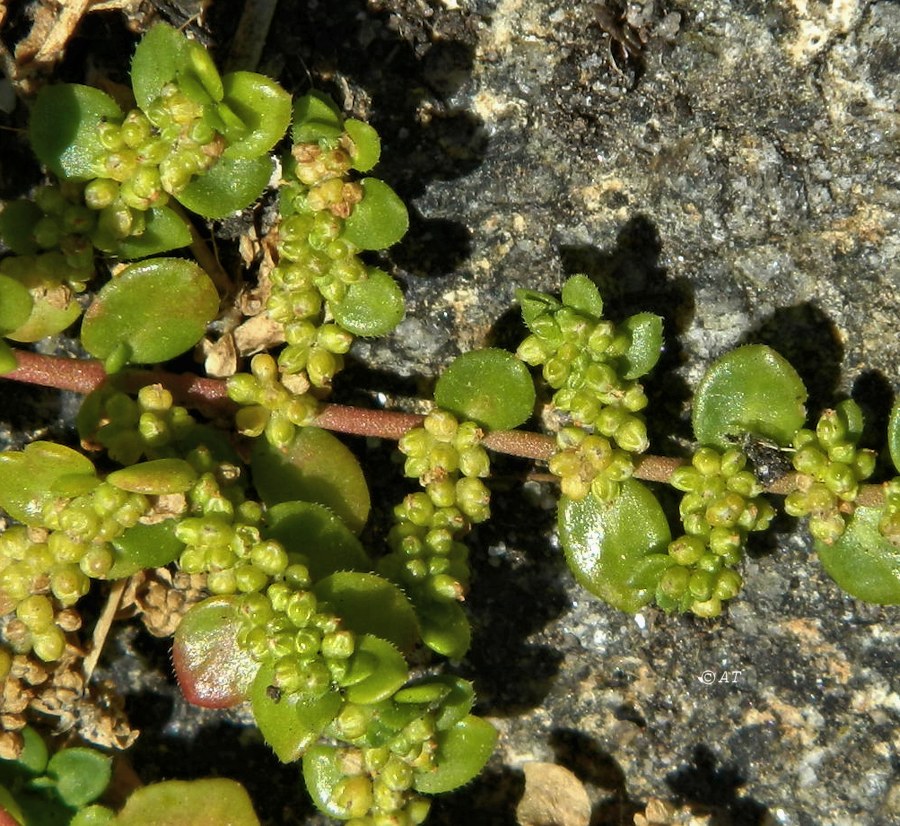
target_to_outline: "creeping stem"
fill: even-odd
[[[85,394],[98,388],[108,379],[101,361],[45,355],[16,349],[17,368],[1,377],[6,379]],[[229,413],[237,406],[228,398],[225,381],[188,374],[176,374],[160,370],[132,370],[125,371],[115,378],[124,389],[134,391],[151,384],[163,384],[183,405],[211,413]],[[313,423],[324,429],[350,434],[397,440],[407,431],[421,424],[424,417],[416,414],[371,409],[335,404],[324,404]],[[484,446],[496,452],[542,461],[548,460],[556,450],[556,440],[550,436],[526,431],[514,430],[490,432],[484,439]],[[667,482],[673,471],[684,462],[679,459],[649,455],[640,457],[635,470],[635,477],[646,481]],[[876,506],[884,501],[881,485],[869,484],[861,487],[856,503]],[[797,488],[796,473],[788,473],[766,488],[768,493],[785,494]]]

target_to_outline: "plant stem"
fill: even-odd
[[[90,359],[76,359],[15,350],[18,368],[0,378],[86,394],[101,387],[108,377],[101,362]],[[184,405],[212,414],[232,413],[237,407],[227,396],[225,381],[188,374],[175,374],[160,370],[143,370],[131,369],[112,377],[117,384],[127,390],[134,391],[151,384],[162,384]],[[324,404],[314,422],[315,426],[347,434],[396,440],[409,430],[421,424],[424,417],[417,414],[371,409],[335,404]],[[519,430],[489,432],[482,443],[493,451],[546,462],[556,450],[556,440],[548,435]],[[648,455],[638,458],[634,476],[645,481],[667,482],[673,471],[685,461],[676,458]],[[870,484],[862,486],[856,502],[862,505],[880,505],[883,501],[882,485]],[[768,493],[785,494],[797,488],[797,473],[788,473],[766,488]]]

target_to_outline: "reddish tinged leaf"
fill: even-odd
[[[173,662],[177,680],[185,699],[192,704],[208,708],[230,708],[248,698],[250,688],[259,665],[238,643],[237,639],[242,623],[237,596],[223,596],[208,599],[193,607],[182,620],[175,634],[173,644]]]

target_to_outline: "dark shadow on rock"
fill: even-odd
[[[411,274],[421,277],[447,275],[458,269],[471,254],[471,230],[459,222],[446,219],[430,219],[425,217],[413,206],[408,204],[410,222],[409,229],[403,239],[390,250],[390,258],[395,264]]]
[[[506,767],[494,768],[490,766],[467,785],[451,793],[435,797],[427,823],[431,826],[459,826],[466,823],[476,826],[518,826],[515,811],[524,791],[524,776],[521,771]]]
[[[492,515],[490,521],[480,526],[465,540],[471,549],[472,586],[465,603],[473,622],[473,641],[465,661],[467,677],[475,680],[478,712],[495,716],[512,715],[539,705],[547,694],[558,672],[563,655],[554,645],[530,642],[528,638],[538,633],[565,610],[569,602],[565,590],[564,562],[561,554],[549,546],[548,538],[552,532],[556,513],[534,506],[524,495],[517,479],[525,473],[530,463],[508,457],[496,457],[492,469]]]
[[[865,423],[860,445],[880,452],[885,444],[885,435],[893,403],[897,400],[891,382],[883,373],[873,370],[864,371],[855,381],[851,394],[853,399],[859,404],[863,412]],[[893,476],[893,470],[885,454],[884,473]]]
[[[666,782],[675,794],[687,804],[702,807],[712,815],[710,826],[760,826],[765,822],[767,808],[751,798],[739,795],[739,789],[747,782],[737,767],[727,763],[717,765],[718,759],[709,747],[699,744],[694,750],[691,763],[667,775]]]
[[[805,302],[791,307],[779,308],[766,320],[742,337],[740,344],[765,344],[773,348],[788,360],[797,371],[806,386],[809,396],[807,402],[808,421],[815,421],[823,410],[833,406],[844,354],[838,331],[831,319],[812,303]]]
[[[673,372],[683,362],[683,351],[678,338],[689,326],[694,313],[694,297],[687,279],[672,279],[660,262],[662,246],[658,231],[652,221],[645,215],[637,214],[623,226],[617,237],[615,247],[608,251],[589,246],[560,246],[560,255],[566,276],[582,273],[590,277],[597,286],[604,301],[604,315],[613,321],[620,322],[632,314],[647,311],[663,318],[664,349],[657,364],[649,375],[641,379],[649,400],[647,420],[649,435],[654,452],[671,453],[675,447],[673,437],[691,438],[689,423],[683,419],[681,412],[690,395],[687,384]]]

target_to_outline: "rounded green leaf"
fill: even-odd
[[[140,235],[132,235],[118,241],[110,252],[124,259],[138,259],[187,246],[192,242],[190,230],[183,219],[169,207],[153,207],[146,212],[146,227]]]
[[[505,430],[517,427],[532,415],[535,402],[534,383],[526,366],[512,354],[504,350],[489,348],[463,354],[455,359],[439,378],[435,388],[435,402],[439,407],[450,411],[462,419],[474,421],[490,430]]]
[[[45,773],[49,758],[48,747],[43,739],[32,726],[28,725],[22,729],[22,750],[16,760],[17,765],[21,767],[31,775],[41,775]]]
[[[124,115],[110,96],[98,89],[77,84],[62,84],[44,87],[38,95],[31,113],[29,136],[32,147],[39,160],[61,179],[86,180],[95,176],[98,162],[106,153],[98,138],[98,126],[107,121],[119,121]]]
[[[50,758],[47,768],[47,773],[55,782],[56,789],[63,802],[74,808],[79,808],[96,800],[105,790],[111,778],[111,758],[93,749],[80,747],[74,747],[60,750]]]
[[[167,781],[140,788],[133,792],[115,820],[116,826],[225,826],[260,826],[247,792],[237,781],[221,778],[187,781]]]
[[[462,606],[456,602],[429,602],[417,606],[423,642],[432,650],[450,659],[457,660],[463,657],[471,645],[471,626]]]
[[[620,495],[606,503],[590,495],[579,501],[562,496],[559,507],[559,530],[568,565],[581,585],[617,609],[628,612],[635,612],[652,600],[656,582],[648,581],[632,584],[633,577],[648,556],[665,553],[672,536],[665,515],[655,496],[640,482],[630,479],[622,483]]]
[[[889,452],[896,471],[900,472],[900,402],[896,402],[893,407],[890,415],[887,432],[888,446]]]
[[[128,348],[130,362],[155,363],[166,361],[190,349],[203,335],[207,325],[218,313],[219,299],[216,289],[208,275],[197,264],[181,259],[161,258],[130,265],[102,288],[85,314],[82,329],[82,343],[86,350],[98,358],[107,359],[124,345]]]
[[[304,143],[317,142],[321,139],[334,139],[339,137],[344,131],[342,114],[336,104],[324,93],[314,91],[297,99],[294,105],[293,118],[292,138],[295,143]]]
[[[39,248],[32,235],[35,224],[43,217],[43,213],[36,203],[29,200],[21,199],[3,203],[0,213],[0,238],[16,255],[28,255],[36,253]]]
[[[4,275],[0,274],[0,334],[11,332],[22,326],[30,317],[34,302],[29,290],[19,281]]]
[[[256,201],[264,191],[271,177],[274,167],[273,162],[267,155],[253,158],[235,158],[223,157],[205,174],[195,177],[177,196],[177,200],[189,210],[209,219],[224,218],[243,209]]]
[[[313,590],[319,600],[328,602],[335,613],[341,617],[344,626],[358,634],[370,633],[389,641],[403,651],[410,651],[419,640],[419,627],[415,610],[402,590],[392,583],[376,574],[356,572],[338,572],[316,583]]]
[[[371,571],[372,563],[361,542],[338,517],[324,506],[309,502],[293,501],[275,505],[267,510],[265,536],[280,541],[287,551],[302,554],[313,581],[318,580],[338,571]]]
[[[400,652],[388,641],[371,634],[364,634],[357,639],[357,647],[351,660],[344,693],[349,702],[365,705],[376,703],[386,699],[394,694],[407,680],[409,676],[406,661]],[[362,679],[355,672],[358,662],[362,665]]]
[[[93,475],[95,470],[92,462],[80,453],[62,445],[50,442],[38,441],[30,444],[22,451],[11,451],[0,453],[0,506],[11,516],[27,525],[40,525],[44,523],[42,512],[44,507],[56,497],[54,486],[57,479],[69,475]]]
[[[278,83],[258,73],[239,71],[225,75],[223,79],[224,101],[232,112],[240,118],[245,128],[242,135],[225,134],[229,144],[224,154],[224,158],[255,158],[268,153],[283,136],[291,120],[292,108],[291,97]]]
[[[115,812],[107,807],[99,804],[95,804],[79,810],[70,821],[69,826],[110,826],[115,823],[116,819]]]
[[[592,280],[587,275],[574,275],[567,280],[563,286],[561,296],[563,304],[573,308],[584,314],[599,320],[603,314],[603,301],[598,289]]]
[[[380,137],[375,129],[367,123],[351,118],[344,121],[344,129],[352,141],[352,147],[350,151],[353,168],[360,172],[366,172],[372,169],[377,163],[380,157],[381,147]]]
[[[622,323],[621,328],[627,331],[631,338],[631,343],[628,349],[622,357],[624,369],[623,378],[630,380],[635,379],[648,373],[656,364],[661,354],[663,345],[663,332],[662,317],[651,313],[644,312],[629,317]]]
[[[246,699],[259,666],[252,656],[238,644],[238,635],[243,623],[239,608],[239,598],[234,596],[221,596],[207,599],[191,608],[180,622],[173,641],[172,659],[177,680],[185,699],[192,704],[208,708],[229,708]]]
[[[417,791],[426,794],[437,794],[450,791],[470,781],[480,773],[492,754],[497,740],[497,732],[491,724],[480,718],[469,715],[450,728],[437,733],[437,765],[433,771],[416,774],[414,784]]]
[[[141,570],[158,568],[169,564],[179,557],[185,546],[175,535],[176,519],[169,519],[153,524],[138,524],[126,529],[123,533],[113,540],[114,556],[113,565],[106,575],[107,579],[112,580],[128,577]]]
[[[288,694],[272,690],[274,683],[274,665],[266,662],[257,673],[249,694],[256,723],[267,742],[281,761],[287,763],[300,759],[306,750],[315,742],[341,709],[343,702],[338,691],[330,691],[319,697],[310,697],[299,694]]]
[[[16,328],[5,333],[6,338],[20,342],[34,342],[63,331],[81,316],[81,308],[69,286],[60,283],[51,277],[45,277],[35,270],[23,277],[15,277],[27,288],[32,300],[32,311],[23,324]]]
[[[373,337],[385,335],[393,330],[404,317],[405,307],[403,294],[398,284],[389,274],[378,268],[371,268],[366,279],[352,284],[341,302],[328,302],[337,323],[356,336]]]
[[[900,549],[881,534],[878,527],[884,509],[860,506],[853,513],[842,536],[831,545],[816,540],[815,547],[820,560],[827,573],[845,591],[855,598],[878,604],[900,604]]]
[[[363,189],[363,196],[361,201],[355,205],[351,214],[345,221],[342,237],[362,250],[377,250],[386,249],[401,239],[407,230],[409,222],[407,209],[397,194],[384,182],[374,178],[365,178],[360,182]]]
[[[358,462],[350,450],[331,433],[317,428],[307,427],[297,431],[293,441],[283,448],[276,447],[264,439],[257,439],[253,448],[251,463],[252,479],[259,495],[268,506],[298,500],[314,502],[329,507],[355,533],[359,533],[368,518],[370,499],[366,481]]]
[[[472,683],[460,677],[449,674],[430,676],[409,684],[395,693],[393,697],[394,702],[400,704],[420,704],[439,711],[435,718],[435,725],[440,730],[448,729],[468,715],[474,703],[475,696]]]
[[[0,339],[0,375],[4,375],[17,369],[18,363],[14,350],[4,341]]]
[[[693,400],[692,424],[699,444],[725,449],[733,444],[733,437],[748,433],[771,440],[782,446],[789,445],[798,429],[802,427],[806,417],[805,406],[807,391],[798,374],[786,359],[766,345],[746,345],[724,355],[712,364],[701,381]]]
[[[186,37],[173,27],[163,23],[157,23],[148,31],[137,45],[131,66],[131,79],[135,99],[139,107],[146,111],[154,100],[161,94],[163,87],[175,80],[179,72],[188,70],[192,66],[189,45]]]

